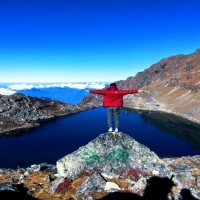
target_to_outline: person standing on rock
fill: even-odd
[[[116,83],[111,83],[109,88],[102,90],[86,90],[86,92],[89,92],[95,94],[103,95],[104,97],[103,102],[103,106],[107,108],[107,114],[108,124],[109,130],[107,131],[111,132],[113,131],[112,126],[112,118],[114,115],[115,127],[115,132],[118,132],[119,124],[119,120],[120,108],[123,107],[123,96],[128,94],[139,93],[137,92],[142,92],[142,90],[119,90],[116,85]]]

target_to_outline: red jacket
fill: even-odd
[[[129,94],[136,93],[139,91],[137,90],[118,90],[118,88],[114,86],[111,86],[105,90],[90,90],[90,93],[103,95],[104,96],[103,105],[103,106],[108,107],[122,107],[123,105],[123,96]]]

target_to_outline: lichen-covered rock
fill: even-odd
[[[122,177],[131,178],[138,176],[136,179],[138,179],[142,176],[154,175],[151,173],[156,170],[160,176],[170,176],[170,172],[167,168],[163,161],[159,159],[157,155],[148,148],[143,145],[139,143],[131,137],[125,134],[116,135],[112,133],[106,133],[100,135],[95,139],[86,145],[81,147],[76,151],[62,158],[57,161],[57,168],[59,173],[62,177],[66,177],[73,180],[81,176],[83,172],[89,173],[90,174],[96,171],[103,172],[109,175],[109,173],[119,175]]]
[[[102,176],[98,173],[94,173],[96,174],[91,175],[87,180],[83,182],[79,188],[76,193],[78,197],[79,196],[82,196],[87,195],[91,193],[102,192],[100,191],[104,190],[106,184],[106,180],[104,180]]]
[[[163,159],[167,166],[172,172],[175,176],[173,179],[176,183],[179,189],[188,188],[193,196],[200,199],[200,185],[199,181],[200,167],[200,155],[196,155],[196,156],[189,157],[189,156],[177,158],[169,158]],[[186,190],[184,190],[184,195],[185,193],[187,194]]]

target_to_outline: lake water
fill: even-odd
[[[33,164],[38,164],[44,162],[55,164],[57,160],[68,154],[73,152],[83,145],[85,145],[93,139],[99,136],[99,134],[106,133],[108,129],[107,126],[106,110],[103,108],[99,108],[90,110],[60,118],[37,127],[17,136],[6,138],[0,138],[0,168],[4,167],[8,168],[27,167]],[[120,114],[120,131],[129,135],[155,152],[159,157],[171,157],[190,156],[200,154],[200,125],[172,115],[157,112],[141,111],[127,109]]]

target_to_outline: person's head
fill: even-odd
[[[116,87],[117,86],[116,83],[111,83],[110,86],[115,86]]]

